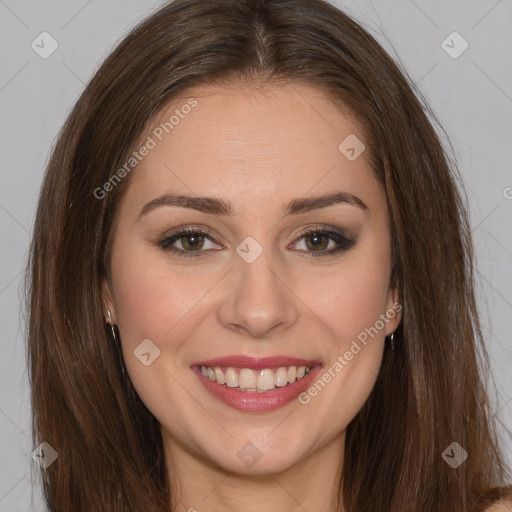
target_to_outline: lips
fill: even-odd
[[[191,368],[197,376],[206,389],[212,396],[235,409],[248,412],[265,412],[277,409],[284,406],[293,400],[310,385],[322,366],[317,360],[309,360],[280,356],[257,358],[246,356],[231,356],[200,361],[191,364]]]

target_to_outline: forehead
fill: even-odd
[[[313,195],[344,188],[353,193],[376,193],[377,186],[364,152],[353,161],[343,153],[343,141],[348,140],[363,148],[364,136],[355,118],[337,104],[322,90],[298,84],[285,84],[264,87],[244,86],[219,87],[213,86],[190,89],[172,101],[155,118],[136,147],[151,146],[132,171],[127,196],[129,202],[149,201],[159,194],[170,191],[194,195],[208,195],[226,197],[235,204],[254,206],[268,201],[282,203],[285,197],[294,198],[307,195],[310,190]]]

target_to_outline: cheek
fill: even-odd
[[[172,268],[166,258],[165,253],[160,254],[154,250],[148,251],[148,247],[132,244],[132,249],[129,253],[112,260],[115,265],[113,275],[115,286],[116,315],[121,328],[125,330],[130,340],[143,339],[147,338],[161,341],[177,323],[189,313],[205,291],[204,281],[192,278]]]
[[[117,322],[122,342],[123,355],[130,378],[137,392],[144,403],[161,422],[167,420],[162,416],[162,397],[167,397],[168,403],[178,403],[180,386],[172,386],[176,378],[176,370],[179,365],[180,351],[186,344],[194,328],[195,314],[194,306],[205,291],[204,283],[173,271],[164,256],[154,255],[146,247],[133,249],[129,255],[124,255],[113,261],[113,277],[115,285],[115,301]],[[137,348],[145,340],[151,340],[149,347],[151,360],[155,353],[159,355],[147,366],[136,356],[142,352]]]
[[[342,272],[338,272],[329,280],[325,280],[324,294],[310,295],[310,300],[323,305],[315,311],[322,322],[329,327],[330,335],[323,346],[328,361],[318,378],[302,395],[300,403],[306,406],[304,410],[318,418],[329,418],[328,423],[319,421],[315,431],[318,438],[330,438],[346,428],[364,405],[374,386],[381,364],[384,345],[384,323],[381,319],[386,307],[388,279],[387,266],[375,259],[372,264],[359,258],[359,263],[348,265]]]
[[[315,313],[333,330],[340,349],[344,348],[348,344],[362,332],[376,324],[387,306],[389,279],[389,262],[384,253],[377,257],[368,256],[368,254],[354,253],[346,260],[346,264],[341,266],[326,279],[323,279],[323,285],[321,290],[317,287],[311,290],[308,296],[315,306]]]

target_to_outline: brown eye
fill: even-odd
[[[197,257],[204,256],[208,249],[221,249],[222,245],[215,242],[210,232],[197,229],[186,228],[160,241],[159,245],[165,250],[173,252],[183,257]],[[347,237],[341,232],[315,228],[302,233],[298,240],[304,243],[305,248],[298,251],[310,256],[326,256],[350,249],[357,241]],[[208,242],[212,243],[212,247],[204,249]],[[176,246],[177,242],[182,247]],[[294,245],[298,245],[298,241]]]
[[[314,232],[314,233],[307,235],[305,238],[306,245],[308,249],[313,250],[325,250],[329,245],[329,237],[324,233],[318,232]]]
[[[179,239],[184,249],[189,250],[199,250],[203,247],[205,239],[206,238],[197,233],[194,234],[188,234],[180,237]]]
[[[220,244],[215,243],[210,233],[203,230],[186,228],[160,241],[159,244],[163,249],[176,253],[180,256],[187,257],[196,257],[203,256],[205,246],[208,241],[213,244],[213,248],[223,248]],[[173,245],[179,243],[181,247]]]
[[[301,234],[298,240],[304,242],[305,249],[300,249],[300,251],[305,253],[308,256],[326,256],[335,254],[349,249],[355,245],[356,240],[345,236],[343,232],[314,228],[316,229],[311,229]],[[334,247],[332,247],[332,242],[334,242]],[[293,244],[298,246],[298,243]]]

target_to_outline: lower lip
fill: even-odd
[[[196,366],[191,367],[207,390],[217,399],[235,409],[246,412],[266,412],[278,409],[286,405],[295,399],[310,386],[315,377],[321,369],[322,365],[315,365],[305,377],[291,384],[281,387],[276,387],[273,391],[259,392],[252,392],[240,391],[234,388],[219,384],[202,375],[200,368]]]

